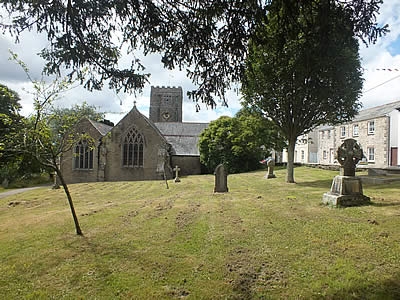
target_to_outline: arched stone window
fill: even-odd
[[[88,144],[86,140],[81,140],[83,141],[78,142],[74,149],[74,169],[93,169],[93,148],[91,148]]]
[[[144,154],[144,140],[142,135],[135,128],[131,128],[127,133],[123,139],[122,164],[125,167],[143,167]]]

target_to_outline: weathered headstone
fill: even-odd
[[[172,170],[175,171],[175,177],[174,182],[180,182],[179,173],[180,169],[181,170],[178,166],[174,166],[176,167]]]
[[[276,178],[276,175],[274,173],[275,160],[271,157],[269,157],[268,159],[267,157],[266,163],[268,167],[268,169],[267,174],[263,177],[268,179],[272,178]]]
[[[214,173],[215,177],[215,183],[214,192],[219,192],[221,193],[228,192],[227,180],[227,176],[228,174],[223,164],[219,164],[216,168]]]
[[[60,185],[58,184],[57,177],[57,173],[54,171],[52,174],[53,184],[52,189],[60,189]]]
[[[370,198],[364,195],[363,192],[361,179],[355,176],[356,167],[358,163],[363,157],[363,152],[361,146],[353,139],[346,139],[340,147],[338,148],[336,158],[341,165],[340,170],[340,175],[336,176],[333,180],[330,192],[325,193],[323,196],[322,203],[334,206],[354,206],[366,204],[370,202]]]
[[[9,184],[9,180],[6,178],[5,178],[2,183],[2,187],[4,188],[8,188]]]

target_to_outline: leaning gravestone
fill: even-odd
[[[276,175],[274,173],[275,160],[271,157],[269,157],[266,161],[267,167],[268,165],[268,169],[267,174],[263,177],[268,179],[272,178],[276,178]]]
[[[222,192],[220,193],[228,192],[227,181],[227,175],[228,175],[223,164],[219,164],[216,168],[214,173],[215,177],[215,183],[214,192]]]
[[[361,179],[355,176],[356,165],[363,157],[363,152],[361,146],[353,139],[346,139],[337,151],[337,159],[341,165],[340,170],[340,175],[336,176],[333,180],[330,192],[325,193],[323,196],[322,203],[334,206],[354,206],[367,204],[370,202],[370,198],[364,195],[363,192]]]

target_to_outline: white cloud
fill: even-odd
[[[362,58],[362,65],[365,70],[364,75],[364,92],[361,100],[365,108],[400,100],[400,2],[397,0],[386,0],[381,7],[380,14],[377,20],[379,24],[389,24],[390,32],[386,35],[378,40],[376,44],[367,46],[361,44],[360,54]],[[393,70],[398,69],[398,71]]]

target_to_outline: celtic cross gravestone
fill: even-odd
[[[370,198],[364,195],[363,194],[361,178],[355,176],[357,163],[363,158],[363,152],[359,143],[353,139],[346,139],[338,149],[336,157],[341,166],[340,169],[340,175],[336,176],[333,180],[330,192],[325,193],[323,196],[322,202],[333,206],[350,206],[363,205],[369,203]]]

